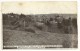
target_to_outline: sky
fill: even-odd
[[[59,1],[41,1],[43,2],[39,1],[34,1],[30,2],[32,1],[29,1],[25,2],[3,2],[2,5],[2,13],[13,13],[22,14],[20,13],[27,14],[48,14],[55,13],[68,14],[76,14],[77,12],[77,2],[75,1],[61,1],[63,2]]]

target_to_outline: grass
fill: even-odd
[[[3,35],[3,39],[4,45],[63,45],[63,47],[68,48],[70,47],[73,39],[72,40],[72,35],[75,35],[73,34],[61,34],[46,32],[40,31],[37,30],[36,32],[34,33],[27,31],[22,31],[14,30],[4,29],[3,32],[4,32]],[[77,39],[75,39],[74,42],[77,42]],[[39,32],[37,33],[36,34],[37,31]],[[77,38],[76,35],[75,38]],[[77,45],[77,44],[76,43],[76,45]]]

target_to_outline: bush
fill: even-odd
[[[25,28],[25,31],[35,33],[35,30],[31,28]]]
[[[43,25],[34,24],[34,28],[35,27],[40,30],[44,29],[43,28]]]
[[[72,21],[73,26],[77,29],[77,18],[73,18]]]
[[[36,25],[34,26],[40,30],[42,30],[42,26],[36,26]]]

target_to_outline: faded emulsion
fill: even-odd
[[[63,2],[59,1],[61,2],[6,2],[2,3],[2,15],[3,21],[2,19],[3,27],[3,49],[23,49],[27,48],[25,49],[30,48],[77,48],[78,44],[78,40],[77,25],[77,15],[76,6],[76,2]]]

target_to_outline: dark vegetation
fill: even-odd
[[[25,28],[25,32],[26,31],[30,32],[35,33],[35,30],[31,28]]]
[[[57,26],[56,29],[58,29],[61,30],[62,29],[62,31],[64,31],[64,33],[68,34],[68,33],[72,33],[72,28],[74,27],[75,29],[77,29],[77,19],[76,18],[71,18],[70,16],[67,20],[66,18],[63,17],[58,15],[53,18],[54,17],[46,18],[46,16],[45,15],[42,16],[41,18],[38,18],[38,16],[35,17],[35,15],[14,14],[15,13],[3,14],[3,25],[7,25],[10,26],[9,28],[16,29],[19,28],[19,30],[21,30],[21,27],[23,29],[29,26],[29,25],[34,25],[34,27],[36,27],[37,29],[39,29],[39,30],[43,30],[43,28],[45,28],[45,27],[43,27],[45,25],[46,26],[48,27],[48,29],[52,29],[52,26],[54,26],[53,23],[50,22],[56,21],[54,22],[54,24],[56,24]],[[25,29],[27,31],[29,30],[29,31],[31,30],[32,32],[35,30],[32,31],[31,27],[30,29]],[[40,25],[40,24],[44,24],[44,25]],[[40,19],[42,19],[41,21]],[[57,22],[57,23],[55,23],[55,22]],[[58,32],[55,32],[58,33]],[[37,23],[37,22],[39,22]],[[54,32],[54,30],[53,31]],[[44,16],[44,17],[43,16]],[[45,18],[44,18],[45,17]],[[38,19],[39,19],[39,20]],[[40,21],[39,20],[40,20]],[[39,25],[38,24],[39,24]],[[53,29],[54,29],[54,28]],[[47,30],[48,31],[48,30]],[[51,30],[52,31],[52,30]],[[57,31],[57,30],[56,31]]]
[[[76,28],[77,28],[77,18],[73,18],[72,21],[73,26]]]

